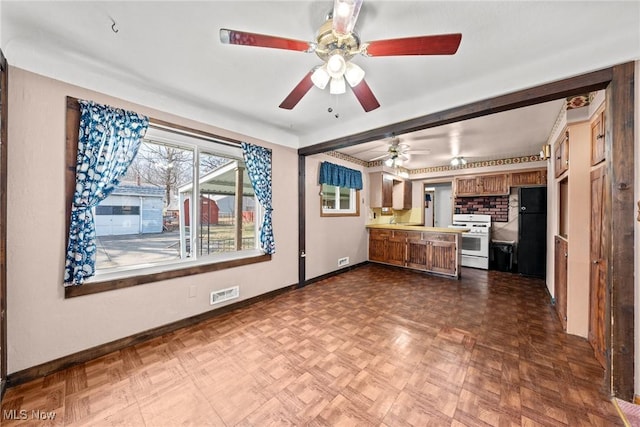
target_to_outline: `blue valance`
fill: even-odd
[[[361,172],[356,170],[328,162],[322,162],[320,166],[319,179],[319,184],[326,184],[334,186],[350,188],[361,190],[363,187],[362,176]]]

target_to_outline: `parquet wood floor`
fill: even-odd
[[[585,339],[564,334],[542,281],[501,272],[463,269],[463,280],[456,281],[378,265],[368,265],[170,334],[7,390],[3,403],[3,426],[23,425],[246,426],[288,425],[333,426],[596,426],[622,425],[613,405],[602,391],[604,374]],[[32,411],[55,414],[54,420],[35,420]],[[26,420],[7,420],[9,414],[26,414]]]

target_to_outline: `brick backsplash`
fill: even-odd
[[[464,214],[486,214],[491,215],[493,222],[508,222],[509,196],[505,195],[503,196],[488,196],[466,197],[457,197],[455,200],[455,213]]]

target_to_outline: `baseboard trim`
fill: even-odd
[[[290,285],[285,287],[197,315],[155,328],[91,348],[35,366],[9,374],[6,380],[2,382],[2,395],[6,387],[13,387],[53,373],[94,359],[105,355],[158,337],[177,330],[194,325],[237,309],[246,307],[251,305],[277,296],[296,289],[297,285]]]
[[[338,275],[361,267],[370,263],[369,261],[365,261],[360,263],[348,266],[316,277],[311,279],[305,280],[302,286],[303,287]]]

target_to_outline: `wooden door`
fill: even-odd
[[[428,245],[427,259],[428,261],[427,270],[436,273],[451,275],[456,275],[456,261],[457,257],[455,241],[435,240],[429,240]]]
[[[423,239],[423,233],[419,232],[410,232],[408,234],[406,246],[406,266],[412,268],[423,270],[426,270],[427,266],[427,240]]]
[[[369,232],[369,260],[372,261],[382,262],[386,262],[386,252],[387,242],[391,232],[387,230],[383,230],[371,229]]]
[[[555,307],[556,311],[565,331],[567,328],[567,282],[568,260],[568,242],[559,236],[555,236],[555,254],[554,252],[555,266],[554,283]]]
[[[485,195],[504,195],[509,193],[508,176],[507,174],[498,174],[494,175],[486,175],[478,177],[478,189],[480,194]]]
[[[407,233],[405,232],[392,231],[391,235],[388,240],[387,246],[386,257],[386,262],[395,265],[404,266],[406,257],[406,247]]]
[[[591,125],[591,165],[595,165],[605,160],[605,121],[604,109],[601,112],[597,114]]]
[[[464,178],[455,178],[455,190],[456,196],[470,196],[477,195],[478,191],[477,186],[477,181],[476,177],[468,177]]]
[[[532,170],[534,171],[512,172],[511,175],[511,187],[516,187],[530,185],[541,185],[546,184],[546,170]]]
[[[383,175],[382,178],[382,194],[381,207],[386,207],[391,208],[393,205],[393,181],[390,177]]]
[[[591,209],[590,232],[590,294],[589,327],[588,339],[594,350],[595,357],[602,366],[606,368],[606,354],[607,342],[606,338],[607,328],[606,321],[607,305],[606,282],[607,261],[603,245],[602,236],[604,229],[604,205],[606,193],[605,178],[605,166],[603,165],[591,172]]]
[[[568,170],[569,164],[569,133],[570,132],[566,131],[564,136],[556,144],[554,151],[554,158],[555,176],[558,177]]]

